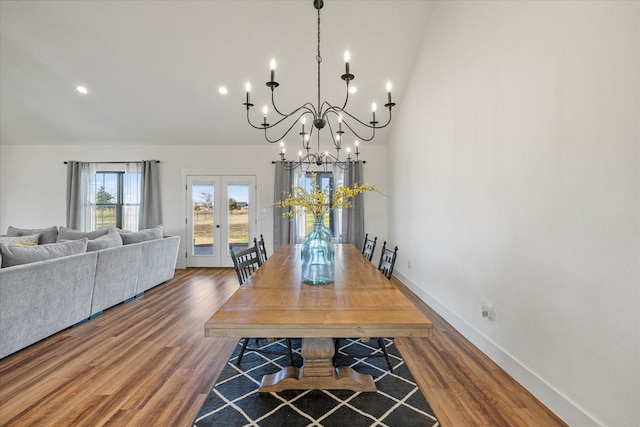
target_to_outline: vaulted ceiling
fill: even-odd
[[[280,84],[275,93],[277,105],[284,111],[292,110],[306,102],[317,103],[316,70],[317,14],[311,0],[279,1],[14,1],[2,0],[0,4],[0,144],[265,144],[262,131],[252,130],[246,122],[244,84],[252,81],[253,119],[262,121],[261,106],[268,101],[269,62],[274,57],[277,61],[276,79]],[[379,107],[377,118],[386,119],[386,80],[393,82],[393,99],[402,109],[402,97],[424,34],[432,1],[368,1],[326,0],[321,12],[322,98],[341,106],[346,86],[339,76],[344,73],[343,51],[347,48],[351,51],[351,71],[356,77],[352,84],[359,90],[348,98],[352,111],[367,121],[371,118],[370,105],[375,99]],[[389,133],[388,128],[377,133],[374,144],[385,144]],[[78,85],[86,86],[89,92],[84,96],[75,90]],[[288,143],[299,144],[299,135],[295,132]],[[228,87],[227,96],[217,92],[220,85]]]

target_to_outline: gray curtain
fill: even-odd
[[[295,223],[295,219],[291,219],[287,216],[282,217],[282,213],[287,211],[274,205],[273,215],[274,229],[273,244],[274,250],[284,244],[292,244],[296,243]],[[274,195],[274,203],[279,200],[286,198],[287,193],[291,192],[291,186],[294,182],[294,170],[288,170],[287,163],[280,161],[275,164]]]
[[[364,240],[364,206],[363,193],[352,198],[352,207],[347,209],[342,209],[342,235],[343,243],[350,243],[360,248]],[[363,184],[363,169],[361,160],[352,164],[352,166],[344,171],[344,187],[351,187],[356,183]]]
[[[146,160],[142,162],[141,180],[140,184],[141,188],[141,194],[139,218],[139,223],[138,228],[143,229],[152,228],[162,224],[162,217],[160,191],[159,170],[158,161],[154,160]]]
[[[67,161],[67,181],[66,204],[66,227],[74,229],[83,229],[84,223],[83,217],[84,207],[84,199],[83,182],[84,178],[82,174],[83,167],[81,162],[73,161]]]

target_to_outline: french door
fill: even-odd
[[[228,267],[233,266],[229,251],[229,245],[238,248],[248,247],[249,242],[254,242],[257,215],[255,202],[256,181],[255,176],[245,175],[237,176],[229,175],[225,176],[217,175],[187,175],[187,216],[186,221],[187,233],[187,252],[186,257],[187,267]]]

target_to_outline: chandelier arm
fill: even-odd
[[[343,123],[353,134],[356,138],[367,142],[373,140],[375,136],[375,132],[376,128],[371,128],[370,126],[366,126],[372,129],[372,133],[370,137],[365,137],[358,133],[350,126],[348,122],[343,119]]]
[[[344,113],[357,122],[366,127],[372,129],[381,129],[389,125],[391,121],[392,116],[391,112],[391,108],[389,108],[389,114],[387,122],[383,125],[380,126],[376,125],[366,124],[368,123],[363,122],[351,114],[346,110],[340,110],[340,112]]]
[[[313,104],[309,102],[307,102],[290,113],[289,114],[283,113],[278,109],[275,103],[274,95],[274,91],[272,87],[271,93],[271,97],[272,105],[275,111],[281,116],[286,118],[289,117],[299,111],[303,109],[305,109],[310,113],[315,116],[316,112],[316,110]]]
[[[249,108],[247,108],[247,120],[250,126],[254,128],[255,129],[257,129],[261,130],[265,128],[262,126],[257,126],[255,125],[250,121]]]
[[[342,117],[342,123],[359,139],[365,141],[371,141],[375,136],[375,130],[379,128],[367,124],[361,121],[349,113],[349,112],[338,107],[333,106],[326,101],[323,103],[329,107],[323,112],[323,117],[327,117],[328,114],[331,113],[338,115],[342,112],[365,127],[372,129],[372,133],[371,137],[364,137],[353,129],[346,120]],[[389,122],[384,125],[386,126]]]
[[[303,143],[302,141],[303,146],[303,150],[304,148],[307,152],[307,155],[311,154],[310,153],[311,147],[310,149],[311,140],[313,136],[313,133],[315,128],[312,125],[311,127],[308,134],[308,140],[306,141],[306,145],[303,137]]]
[[[346,83],[346,94],[343,106],[342,106],[341,110],[343,110],[346,108],[349,98],[349,80],[347,80]]]
[[[383,125],[380,126],[368,124],[360,120],[356,117],[351,114],[346,110],[342,108],[337,107],[330,104],[326,101],[324,101],[323,105],[329,107],[325,109],[323,114],[323,118],[326,118],[327,114],[331,112],[335,114],[343,113],[359,123],[363,126],[372,129],[381,129],[389,125],[391,121],[392,117],[392,108],[388,106],[389,114],[387,122]],[[353,131],[350,126],[349,129]]]
[[[294,121],[291,125],[280,137],[273,140],[269,138],[267,134],[267,130],[273,128],[283,121],[287,119],[289,116],[284,117],[280,120],[274,124],[269,126],[263,127],[265,132],[265,138],[268,142],[273,143],[280,141],[287,135],[296,124],[302,115],[298,118],[298,120]]]
[[[329,132],[331,136],[334,147],[336,149],[337,155],[334,159],[338,160],[339,154],[339,152],[341,148],[341,140],[336,141],[333,130],[332,129],[331,122],[327,119],[327,123],[329,127]]]

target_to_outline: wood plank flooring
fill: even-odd
[[[177,270],[174,279],[145,293],[144,297],[116,306],[82,325],[61,332],[0,361],[0,426],[189,426],[238,340],[204,338],[203,325],[211,315],[238,287],[234,269],[195,269]],[[443,426],[561,426],[566,425],[425,305],[413,297],[434,323],[434,335],[429,338],[397,338],[396,343]]]

